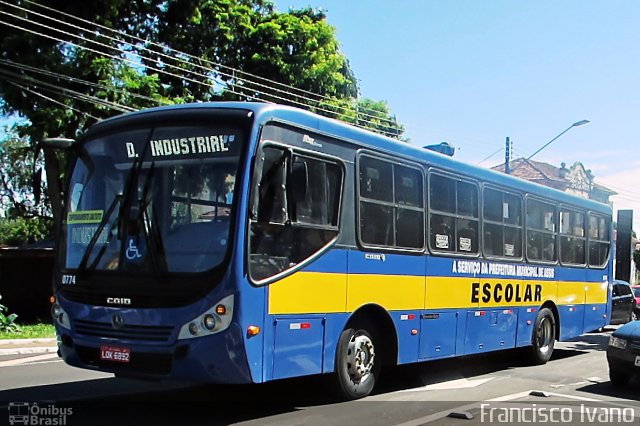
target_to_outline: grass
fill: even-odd
[[[0,341],[4,339],[25,339],[48,338],[55,338],[55,330],[53,325],[48,323],[37,323],[31,324],[19,325],[21,330],[20,332],[8,332],[0,331]]]

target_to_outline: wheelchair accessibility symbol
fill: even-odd
[[[139,247],[135,244],[135,238],[131,237],[128,241],[128,246],[125,252],[125,257],[126,255],[127,260],[134,262],[138,261],[142,258],[142,254],[143,248]]]

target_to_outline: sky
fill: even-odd
[[[336,28],[336,36],[359,82],[361,96],[386,101],[414,144],[421,146],[447,141],[456,147],[455,158],[465,162],[490,167],[504,162],[505,137],[513,141],[514,158],[527,157],[577,121],[590,120],[588,124],[574,127],[532,158],[559,166],[563,162],[570,166],[579,161],[592,172],[596,182],[620,193],[613,197],[614,209],[634,209],[634,230],[640,231],[640,60],[640,0],[570,0],[560,1],[458,0],[446,1],[424,0],[275,0],[278,11],[309,6],[325,10],[328,22]],[[491,159],[484,159],[499,150]]]

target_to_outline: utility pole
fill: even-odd
[[[510,170],[511,150],[511,146],[510,137],[506,137],[505,156],[505,172],[506,174],[510,174],[511,170]]]

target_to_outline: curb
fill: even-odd
[[[18,345],[39,344],[55,344],[57,340],[56,338],[38,338],[30,339],[0,339],[0,347],[8,345]]]
[[[54,353],[58,350],[56,338],[35,338],[33,339],[0,339],[0,356],[23,355],[30,355],[50,353]]]
[[[49,346],[45,347],[20,348],[4,349],[0,349],[0,356],[21,355],[32,355],[50,353],[56,353],[58,349],[57,346]]]

